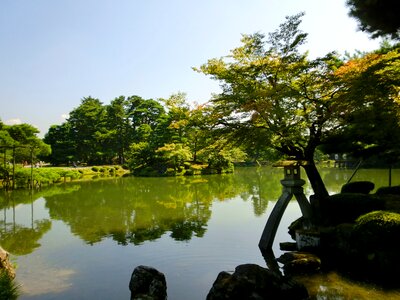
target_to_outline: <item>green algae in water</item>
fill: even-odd
[[[334,272],[331,272],[326,274],[320,274],[304,276],[298,276],[294,278],[304,284],[308,290],[311,300],[372,300],[389,299],[393,300],[400,299],[400,289],[393,290],[380,288],[376,286],[350,280]]]

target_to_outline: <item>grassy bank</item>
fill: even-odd
[[[0,180],[0,188],[12,188],[13,186],[18,189],[23,188],[37,188],[48,185],[63,183],[80,180],[90,180],[107,177],[115,177],[122,176],[130,172],[118,165],[110,165],[108,166],[96,166],[74,167],[37,167],[33,168],[20,166],[16,166],[15,171],[15,181],[13,182],[12,172],[9,171],[9,176],[3,176]]]

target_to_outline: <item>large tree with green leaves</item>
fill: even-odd
[[[267,38],[263,34],[243,35],[241,46],[232,50],[229,56],[218,59],[211,59],[197,70],[204,73],[221,82],[222,92],[211,100],[214,107],[214,113],[221,129],[232,139],[246,143],[255,143],[260,146],[273,148],[288,156],[304,162],[303,166],[314,190],[315,194],[322,198],[328,195],[327,191],[314,163],[314,155],[316,148],[320,145],[322,140],[336,124],[336,120],[341,111],[336,95],[338,91],[333,72],[340,62],[333,54],[329,54],[324,57],[311,60],[307,58],[307,53],[301,53],[300,48],[306,41],[307,34],[303,33],[299,28],[303,14],[299,14],[288,18],[275,32],[270,33]],[[260,137],[264,139],[260,144]]]
[[[39,130],[35,127],[29,124],[24,123],[20,124],[5,126],[10,138],[12,139],[12,146],[14,154],[14,159],[18,162],[27,161],[31,162],[32,159],[40,155],[48,155],[52,152],[50,146],[43,142],[43,140],[38,137]]]
[[[50,155],[45,158],[45,160],[52,164],[56,165],[70,163],[79,160],[77,150],[76,152],[78,142],[73,136],[70,123],[66,122],[60,125],[54,125],[50,127],[44,138],[44,142],[51,146],[52,151]]]
[[[399,92],[400,88],[400,45],[390,47],[382,45],[381,49],[351,59],[336,70],[335,74],[343,87],[340,94],[341,102],[348,104],[341,119],[341,125],[326,142],[325,148],[331,152],[347,152],[361,158],[369,158],[374,156],[382,162],[386,161],[391,164],[397,161],[400,156],[400,106]]]
[[[90,163],[103,163],[107,157],[103,146],[106,133],[107,135],[106,118],[106,110],[102,103],[98,98],[87,97],[82,99],[80,106],[74,109],[70,114],[68,122],[71,126],[71,132],[76,142],[77,140],[76,147],[77,159],[83,162]]]

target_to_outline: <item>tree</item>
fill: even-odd
[[[124,96],[120,96],[112,100],[110,104],[106,106],[107,117],[108,141],[110,147],[111,152],[115,152],[118,158],[118,164],[125,164],[125,153],[129,146],[130,140],[130,129],[127,111],[128,100]]]
[[[399,17],[400,13],[398,1],[394,0],[371,0],[367,1],[363,0],[347,0],[347,5],[350,9],[349,15],[359,21],[359,28],[363,31],[369,32],[373,38],[389,35],[393,39],[400,39],[400,19]]]
[[[187,143],[189,148],[191,149],[193,160],[196,163],[198,160],[198,153],[203,149],[209,146],[210,143],[212,143],[212,123],[210,118],[211,110],[208,105],[197,105],[189,111],[188,122],[186,126],[187,136]]]
[[[166,107],[168,118],[168,124],[169,142],[176,143],[187,143],[187,132],[186,130],[189,123],[190,107],[187,102],[186,95],[185,93],[178,93],[170,96],[170,98],[162,100]]]
[[[33,156],[37,156],[40,155],[45,156],[50,154],[51,150],[50,146],[43,142],[42,139],[38,138],[37,135],[39,131],[36,127],[25,123],[5,127],[7,131],[8,131],[9,135],[14,141],[12,146],[15,150],[15,160],[19,162],[25,161],[29,161],[32,163]]]
[[[214,109],[215,118],[221,131],[237,142],[255,142],[255,137],[260,136],[264,137],[263,147],[271,147],[292,158],[301,161],[316,195],[322,198],[328,195],[327,191],[314,162],[314,155],[316,147],[320,145],[322,140],[336,124],[342,106],[337,100],[336,95],[338,88],[335,83],[333,72],[341,62],[331,53],[322,58],[311,60],[307,59],[307,53],[299,53],[299,47],[305,43],[307,35],[299,29],[303,13],[286,18],[286,22],[280,25],[279,29],[269,35],[266,41],[264,34],[243,35],[242,46],[232,50],[230,55],[224,58],[210,60],[197,70],[221,82],[222,93],[211,99]],[[258,137],[256,143],[260,145]]]
[[[104,134],[107,134],[106,119],[106,111],[100,100],[91,97],[87,97],[82,99],[80,106],[74,109],[70,114],[68,121],[70,123],[72,135],[76,142],[76,147],[77,159],[87,163],[101,163],[105,162],[104,150],[102,144]]]
[[[51,146],[51,154],[47,157],[45,159],[52,164],[56,165],[63,164],[70,164],[71,162],[79,160],[78,155],[76,151],[78,141],[73,137],[71,129],[71,125],[68,121],[60,125],[54,125],[50,127],[44,138],[44,142]]]
[[[377,51],[351,59],[335,71],[336,75],[342,83],[343,88],[340,94],[341,101],[349,103],[341,120],[341,125],[335,133],[326,141],[325,149],[331,152],[347,152],[357,157],[366,158],[378,155],[380,160],[385,160],[391,164],[397,161],[400,156],[400,107],[400,47],[397,45],[390,49],[384,46]]]
[[[183,165],[185,161],[189,161],[192,157],[191,154],[190,149],[182,144],[178,144],[173,143],[169,144],[165,144],[164,146],[157,149],[156,152],[160,154],[162,158],[166,160],[167,165],[169,165],[173,167],[175,174],[181,167],[183,170]]]
[[[0,148],[3,154],[4,168],[6,168],[7,152],[8,149],[12,149],[12,148],[15,143],[14,139],[12,138],[7,130],[7,126],[5,125],[0,121]]]

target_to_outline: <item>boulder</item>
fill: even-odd
[[[219,274],[207,296],[207,300],[221,300],[225,299],[234,300],[243,300],[250,299],[254,300],[273,299],[289,299],[293,300],[300,299],[308,299],[308,293],[305,287],[301,284],[280,274],[275,273],[270,270],[254,264],[244,264],[236,267],[234,273],[222,272]]]
[[[131,299],[161,300],[167,299],[167,289],[165,275],[154,268],[147,266],[142,266],[142,265],[135,268],[131,276],[131,279],[129,284],[129,288],[131,292]]]
[[[314,254],[305,252],[286,252],[276,260],[284,265],[283,269],[286,275],[308,274],[318,272],[321,266],[321,261],[319,257]]]
[[[9,255],[4,249],[0,247],[0,271],[4,270],[4,271],[8,273],[8,274],[12,279],[15,278],[15,271],[9,260]]]

